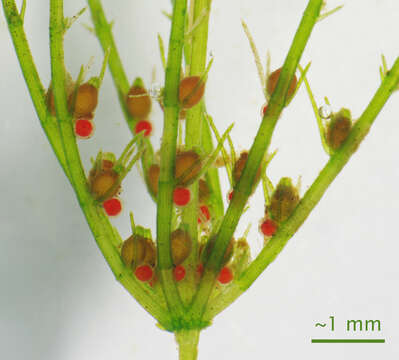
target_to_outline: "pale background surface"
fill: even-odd
[[[398,227],[399,179],[398,159],[399,97],[397,92],[381,112],[370,134],[304,225],[282,253],[246,294],[214,321],[214,325],[201,334],[199,359],[286,359],[294,357],[304,359],[396,359],[399,355]],[[39,125],[14,55],[3,14],[0,18],[1,120],[0,162],[2,166],[0,181],[2,204],[0,208],[0,344],[1,358],[12,360],[127,359],[177,359],[173,338],[155,327],[154,322],[113,278],[89,231],[71,189],[56,160]],[[249,146],[260,121],[259,111],[263,102],[254,62],[240,24],[241,17],[248,23],[261,54],[271,51],[273,69],[281,65],[307,1],[216,0],[210,26],[209,48],[215,58],[207,87],[208,108],[221,131],[234,121],[233,138],[242,150]],[[394,0],[350,0],[339,13],[317,25],[304,54],[302,64],[313,61],[308,76],[319,102],[327,94],[336,111],[343,106],[351,108],[355,118],[359,116],[379,84],[380,53],[384,52],[390,65],[398,54],[399,2]],[[110,19],[116,19],[115,36],[129,77],[142,76],[149,84],[153,65],[158,68],[158,82],[162,76],[156,41],[157,31],[167,39],[169,23],[159,10],[170,10],[169,1],[103,1]],[[303,88],[279,123],[271,146],[280,149],[268,172],[274,183],[282,176],[301,177],[305,191],[327,159],[320,145],[315,119]],[[121,114],[111,79],[107,72],[96,116],[96,135],[91,141],[80,142],[84,164],[101,148],[119,153],[130,136]],[[26,26],[33,53],[44,84],[49,83],[48,1],[27,1]],[[383,331],[373,336],[387,338],[387,344],[343,345],[310,344],[311,337],[348,337],[343,324],[346,319],[380,319]],[[77,23],[66,36],[66,62],[71,73],[76,76],[79,66],[95,55],[94,73],[98,71],[102,56],[97,40]],[[123,195],[125,209],[135,211],[136,222],[154,227],[155,209],[135,170],[126,178]],[[246,218],[253,222],[250,240],[256,250],[262,241],[256,227],[263,210],[261,193],[251,199],[251,210]],[[156,127],[154,142],[157,149],[162,126],[160,110],[155,105],[152,117]],[[316,322],[327,321],[330,315],[336,316],[336,332],[313,327]],[[72,15],[85,5],[84,0],[67,0],[64,13]],[[126,210],[115,222],[124,238],[130,229]],[[329,0],[330,9],[342,2]],[[90,23],[86,13],[79,23]],[[240,225],[238,235],[246,227],[248,220]]]

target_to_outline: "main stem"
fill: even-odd
[[[198,345],[200,330],[183,330],[175,333],[175,337],[179,347],[179,360],[196,360],[198,352]]]
[[[186,41],[186,47],[188,44],[191,52],[187,51],[186,62],[191,73],[185,75],[196,76],[201,76],[205,69],[207,53],[208,27],[209,20],[210,0],[192,0],[191,5],[193,13],[188,15],[193,18],[189,23],[196,23],[204,13],[204,11],[208,11],[208,14],[191,34],[191,39]],[[182,211],[182,222],[187,226],[187,230],[192,242],[192,247],[190,255],[186,262],[186,267],[189,269],[187,279],[181,286],[183,300],[188,304],[191,302],[197,287],[195,276],[195,271],[198,260],[198,211],[199,205],[198,200],[198,182],[196,181],[189,187],[192,195],[190,202]],[[185,149],[199,151],[202,147],[202,142],[203,138],[202,133],[204,119],[203,118],[203,100],[198,104],[187,111],[186,121],[185,144]]]
[[[157,241],[158,265],[161,283],[169,309],[176,323],[176,327],[179,327],[180,320],[184,318],[185,311],[173,277],[170,240],[173,206],[172,195],[174,188],[174,174],[177,140],[178,119],[179,113],[178,91],[180,80],[180,74],[183,52],[187,0],[175,0],[173,12],[171,33],[169,42],[168,59],[165,81],[164,112],[164,124],[160,154],[161,154],[158,198],[157,215]]]

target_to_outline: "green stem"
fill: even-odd
[[[166,67],[164,108],[164,126],[162,138],[159,184],[157,214],[157,240],[158,266],[160,273],[161,282],[169,308],[175,318],[182,318],[184,313],[183,305],[174,280],[172,269],[173,265],[171,255],[170,239],[173,207],[172,195],[174,188],[174,172],[176,151],[179,108],[178,97],[178,91],[180,80],[180,72],[182,60],[186,14],[187,6],[187,0],[176,0],[174,4],[171,33],[169,43],[167,69]]]
[[[179,360],[196,360],[198,352],[199,330],[183,330],[175,333],[175,337],[179,347]]]
[[[149,289],[145,289],[137,280],[133,278],[130,270],[125,267],[114,244],[121,242],[116,237],[116,231],[112,227],[102,210],[99,209],[97,204],[92,197],[88,188],[85,174],[83,169],[72,126],[72,119],[67,107],[65,87],[65,71],[63,45],[64,27],[63,0],[50,0],[50,45],[52,80],[56,111],[66,161],[71,177],[71,183],[76,193],[78,200],[99,247],[116,277],[144,308],[152,314],[166,328],[171,328],[170,318],[164,308],[158,304],[153,293]]]
[[[274,128],[285,104],[285,100],[289,85],[297,67],[303,51],[318,17],[323,0],[310,0],[298,28],[282,69],[276,89],[271,97],[268,108],[249,153],[248,160],[238,183],[234,190],[235,194],[228,208],[219,231],[216,236],[217,240],[207,264],[196,296],[193,303],[190,313],[194,316],[200,316],[204,313],[207,302],[211,292],[226,249],[233,235],[245,205],[252,191],[252,186],[257,171],[270,143]]]
[[[248,289],[257,278],[276,257],[282,250],[288,241],[296,232],[320,200],[330,184],[340,172],[368,133],[375,119],[395,89],[399,81],[399,58],[397,58],[393,66],[361,116],[354,125],[352,130],[347,139],[340,149],[333,155],[303,197],[293,213],[287,221],[281,226],[277,232],[247,269],[225,294],[208,308],[204,320],[211,319],[218,313],[230,304],[247,289]]]

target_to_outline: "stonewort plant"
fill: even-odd
[[[284,63],[274,70],[264,69],[248,26],[242,23],[255,59],[266,103],[261,110],[262,120],[252,146],[239,154],[230,135],[232,124],[222,134],[205,106],[207,78],[211,76],[212,59],[208,59],[207,45],[211,0],[172,0],[171,27],[167,55],[162,38],[157,38],[166,76],[161,90],[153,94],[139,76],[130,83],[124,71],[112,33],[112,25],[107,19],[100,0],[87,0],[96,35],[104,51],[103,67],[97,76],[86,79],[86,68],[82,67],[77,79],[72,79],[64,63],[63,37],[81,13],[71,19],[64,16],[62,0],[50,0],[50,27],[51,83],[46,90],[42,84],[34,63],[24,31],[25,0],[19,9],[14,0],[1,0],[16,53],[40,122],[63,170],[74,190],[97,244],[116,278],[146,311],[156,319],[159,327],[174,334],[179,348],[180,359],[196,359],[200,331],[211,325],[212,320],[247,290],[277,256],[303,223],[368,133],[375,119],[399,83],[399,57],[389,69],[385,57],[380,70],[381,84],[360,117],[354,120],[349,109],[343,108],[336,112],[328,112],[317,104],[307,77],[310,65],[300,66],[300,58],[316,24],[339,9],[326,10],[322,0],[309,0]],[[285,175],[274,185],[268,175],[268,166],[277,155],[269,149],[273,133],[284,109],[288,107],[301,87],[306,88],[318,124],[322,146],[330,158],[311,186],[301,195],[300,186]],[[91,169],[83,169],[78,143],[95,136],[96,109],[106,67],[112,74],[124,116],[132,135],[131,140],[120,154],[102,151],[93,155]],[[135,222],[130,211],[131,235],[123,240],[109,219],[124,211],[121,192],[128,172],[136,165],[141,168],[145,187],[157,207],[156,234]],[[249,198],[258,186],[262,188],[264,196],[264,211],[257,220],[264,247],[256,257],[252,259],[246,231],[243,235],[235,234],[236,227],[247,206]],[[152,106],[161,106],[164,116],[161,149],[155,149],[151,138],[153,127],[150,117]],[[231,184],[229,189],[221,189],[219,174],[224,169]],[[228,208],[224,210],[223,197],[228,199]]]

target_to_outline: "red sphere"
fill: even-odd
[[[186,271],[184,267],[185,266],[179,265],[174,268],[174,277],[177,282],[178,282],[184,279],[186,274]]]
[[[188,204],[190,200],[191,197],[190,190],[186,188],[180,187],[176,187],[173,193],[173,200],[176,206],[184,206]]]
[[[153,276],[153,272],[152,268],[148,265],[141,265],[136,268],[135,273],[136,278],[141,281],[144,282],[151,280]]]
[[[270,219],[265,219],[260,226],[260,230],[261,232],[264,236],[268,236],[270,237],[274,235],[277,230],[277,225],[274,221]]]
[[[135,127],[135,133],[137,134],[143,131],[144,131],[144,136],[146,137],[150,135],[152,131],[152,123],[146,120],[140,120],[142,121],[138,121]]]
[[[116,198],[112,198],[103,202],[103,207],[108,216],[115,216],[119,215],[122,210],[122,204],[120,199],[115,197]]]
[[[80,118],[76,120],[74,129],[76,136],[77,136],[82,139],[87,139],[91,137],[93,133],[94,129],[94,126],[91,120],[86,118]]]
[[[233,274],[231,269],[227,267],[223,267],[220,272],[218,277],[218,281],[222,284],[226,284],[232,281],[233,279]]]

